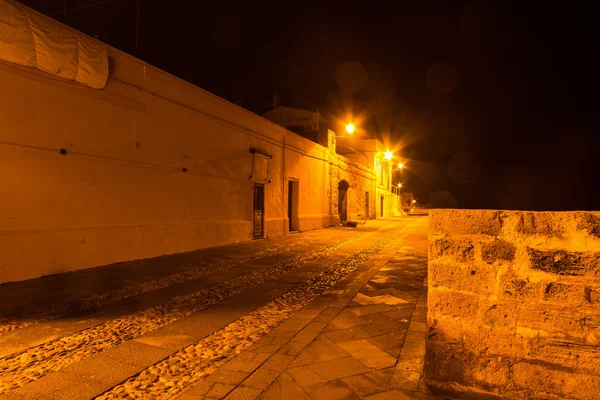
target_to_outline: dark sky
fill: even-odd
[[[235,3],[225,2],[140,0],[139,58],[233,102],[241,100],[244,107],[261,115],[272,107],[272,92],[279,92],[282,105],[320,110],[326,117],[341,118],[348,111],[361,118],[360,129],[382,140],[404,158],[406,167],[402,179],[420,201],[469,208],[497,208],[543,210],[600,209],[600,197],[594,196],[600,151],[597,145],[598,65],[592,30],[594,14],[587,2],[483,1],[393,2],[393,7],[339,6],[330,10],[304,2],[291,8],[286,1],[263,9],[254,2]],[[68,0],[69,9],[100,2],[96,6],[69,11],[66,23],[126,52],[134,53],[136,0]],[[25,4],[62,21],[63,0],[23,0]]]

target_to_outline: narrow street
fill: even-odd
[[[427,217],[402,217],[371,221],[356,228],[330,228],[145,260],[134,261],[0,286],[0,399],[170,399],[226,398],[231,399],[321,399],[353,398],[394,399],[429,398],[421,381],[426,325]]]

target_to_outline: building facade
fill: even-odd
[[[182,252],[298,231],[323,228],[347,220],[377,217],[377,197],[384,189],[374,169],[337,153],[333,132],[326,130],[324,146],[316,143],[109,46],[85,36],[86,41],[105,51],[108,71],[104,84],[96,88],[48,70],[14,61],[6,46],[0,47],[0,90],[0,278],[0,282],[16,281],[119,262]],[[45,28],[61,30],[61,36],[75,31],[19,5],[19,10],[46,21]],[[0,0],[3,6],[17,4]]]
[[[392,173],[394,165],[393,160],[386,159],[385,154],[387,150],[381,142],[375,139],[357,139],[350,137],[339,138],[337,144],[337,151],[345,156],[358,162],[362,161],[366,167],[374,171],[376,178],[372,192],[373,194],[374,208],[368,218],[385,218],[400,215],[398,208],[398,195],[392,183]]]
[[[394,162],[385,158],[385,154],[387,150],[381,142],[375,139],[360,139],[347,135],[338,135],[329,128],[331,124],[316,111],[311,111],[279,106],[262,116],[276,123],[328,148],[330,152],[338,154],[358,165],[362,165],[373,171],[375,175],[375,179],[371,185],[348,193],[347,212],[344,208],[338,212],[341,221],[352,220],[365,220],[400,215],[399,208],[399,193],[393,185],[393,172]]]
[[[407,213],[411,211],[415,206],[416,200],[415,200],[412,192],[400,192],[399,197],[400,204],[400,208],[402,212]]]

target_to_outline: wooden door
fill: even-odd
[[[260,184],[254,184],[253,206],[254,224],[253,233],[255,238],[264,237],[264,185]]]

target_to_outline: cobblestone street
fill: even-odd
[[[401,217],[370,221],[355,228],[330,228],[151,259],[134,261],[0,286],[0,399],[170,399],[224,398],[229,399],[428,399],[422,375],[426,328],[427,217]]]

